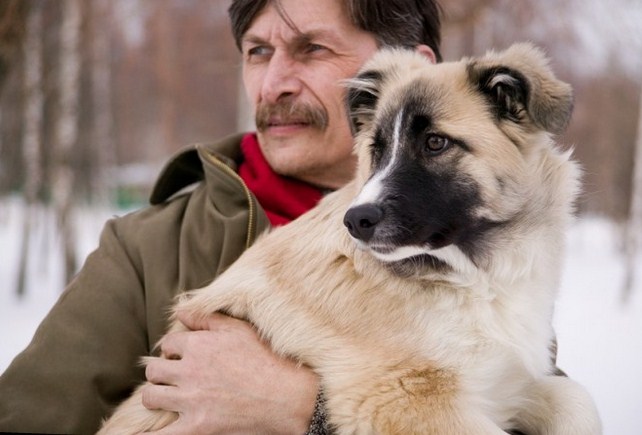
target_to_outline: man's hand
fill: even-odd
[[[220,314],[214,314],[203,322],[199,322],[180,312],[178,319],[193,331],[168,334],[161,342],[161,350],[169,359],[158,358],[151,361],[146,368],[147,379],[152,383],[143,389],[143,405],[149,409],[161,409],[178,412],[179,419],[155,434],[249,434],[290,433],[300,435],[306,432],[313,412],[318,388],[318,379],[310,369],[297,366],[293,361],[276,356],[266,344],[260,340],[255,329],[248,323]]]

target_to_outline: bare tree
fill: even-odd
[[[174,36],[174,22],[171,18],[171,2],[165,1],[155,8],[155,17],[154,36],[158,44],[155,59],[156,70],[160,93],[160,127],[163,131],[163,143],[174,145],[177,141],[177,113],[176,102],[179,79],[177,68],[177,47]],[[170,150],[162,150],[167,153]]]
[[[92,154],[96,163],[92,180],[93,185],[91,190],[96,196],[99,202],[104,204],[110,202],[109,193],[111,188],[107,171],[115,166],[116,149],[113,132],[112,100],[111,95],[112,90],[111,59],[110,43],[111,39],[111,20],[112,16],[111,3],[103,0],[93,0],[92,5],[92,22],[91,69],[92,85],[91,89],[93,109],[93,127],[91,139]]]
[[[632,179],[631,195],[629,207],[629,214],[624,233],[624,248],[626,265],[623,295],[623,301],[627,303],[630,298],[636,279],[640,279],[640,269],[642,269],[642,264],[637,264],[642,253],[642,91],[640,97],[638,120],[638,127],[635,145],[634,160],[634,167]]]
[[[22,149],[26,175],[24,185],[24,197],[26,205],[26,211],[23,226],[16,293],[20,296],[24,295],[26,284],[27,269],[32,226],[37,218],[38,196],[43,181],[41,150],[44,94],[43,89],[42,48],[42,23],[43,15],[40,3],[35,3],[31,8],[27,21],[27,27],[24,45],[24,128],[22,144]]]
[[[23,53],[22,48],[26,31],[26,18],[31,2],[24,0],[0,0],[0,97],[5,101],[23,93],[22,77],[23,65]],[[22,120],[24,112],[20,103],[16,104],[15,100],[10,104],[4,104],[0,100],[0,194],[11,190],[16,183],[17,177],[20,173],[18,162],[22,159],[20,153],[22,129]],[[17,134],[12,137],[8,132],[13,129]]]
[[[31,3],[23,0],[2,0],[0,3],[0,90],[11,67],[14,62],[14,53],[19,47],[24,36],[25,29],[25,20]]]
[[[65,278],[68,282],[76,271],[76,263],[75,234],[73,230],[72,217],[74,171],[72,163],[72,152],[78,136],[78,121],[79,87],[81,59],[79,46],[80,40],[81,14],[81,0],[65,0],[62,4],[63,10],[60,31],[60,53],[58,67],[58,93],[59,101],[55,125],[52,176],[54,208],[59,228],[64,256]]]

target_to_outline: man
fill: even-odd
[[[233,32],[243,56],[243,80],[256,114],[257,134],[230,137],[212,146],[198,146],[175,156],[160,176],[151,197],[152,207],[106,223],[99,246],[39,328],[32,342],[0,378],[0,431],[83,433],[96,431],[102,419],[146,377],[155,384],[145,389],[143,401],[147,408],[177,411],[180,419],[158,433],[306,433],[318,404],[319,382],[312,370],[275,356],[247,323],[217,313],[201,324],[185,316],[180,319],[194,331],[169,335],[159,347],[173,359],[153,361],[145,371],[137,366],[140,357],[149,354],[167,326],[166,314],[176,293],[204,285],[232,263],[268,224],[284,224],[314,205],[325,191],[342,187],[352,176],[355,164],[341,81],[355,74],[361,66],[382,44],[415,47],[434,61],[439,61],[439,10],[434,0],[233,0],[230,10]],[[198,182],[188,193],[177,191]]]

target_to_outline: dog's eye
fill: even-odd
[[[426,150],[429,154],[433,155],[437,155],[443,152],[451,146],[451,140],[445,137],[434,134],[429,134],[426,140]]]

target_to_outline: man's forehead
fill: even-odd
[[[288,45],[299,45],[314,41],[321,42],[328,42],[336,44],[340,44],[342,40],[341,36],[331,29],[319,28],[315,28],[305,31],[297,28],[296,30],[292,29],[286,33],[280,33],[279,38],[284,43]],[[243,35],[242,42],[255,43],[259,42],[264,43],[270,42],[272,34],[267,32],[255,31],[251,28]]]
[[[330,0],[316,5],[316,6],[325,5],[316,11],[307,11],[302,2],[296,6],[286,5],[282,2],[273,1],[269,2],[253,21],[243,36],[242,41],[254,41],[258,40],[265,41],[275,35],[289,43],[296,43],[319,39],[339,42],[343,33],[356,29],[343,11],[342,3],[335,0]]]

